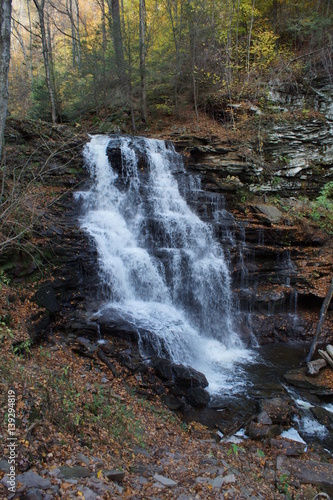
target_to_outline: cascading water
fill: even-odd
[[[230,288],[230,278],[222,247],[213,236],[213,229],[194,213],[180,194],[174,174],[184,171],[181,158],[171,146],[162,141],[142,138],[94,136],[85,148],[86,162],[94,182],[89,192],[83,193],[85,213],[81,220],[82,226],[95,241],[98,250],[101,279],[106,291],[106,302],[100,312],[110,311],[135,327],[140,334],[141,348],[145,349],[148,342],[144,332],[149,332],[150,348],[158,355],[167,356],[175,362],[190,365],[206,374],[211,392],[228,391],[237,386],[235,361],[241,362],[250,359],[250,353],[243,346],[233,327],[233,306]],[[243,385],[243,377],[239,376],[238,384]]]

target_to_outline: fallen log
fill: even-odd
[[[333,368],[333,360],[327,352],[319,349],[318,352],[319,355],[325,360],[326,360],[329,365]]]
[[[321,358],[314,360],[307,363],[306,366],[306,374],[309,375],[317,375],[321,369],[327,366],[327,363],[325,359]]]
[[[332,359],[333,359],[333,346],[331,345],[327,345],[326,348],[327,353],[329,354]]]

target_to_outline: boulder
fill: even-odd
[[[164,358],[158,357],[152,359],[152,365],[153,366],[158,377],[165,381],[172,380],[173,380],[172,362],[169,360]]]
[[[174,380],[176,385],[186,388],[197,387],[208,387],[208,382],[204,374],[198,371],[191,367],[189,367],[179,364],[175,364],[172,368]]]
[[[40,287],[37,291],[35,295],[35,299],[39,306],[44,307],[51,313],[54,313],[59,311],[60,310],[58,302],[52,285],[47,284]]]
[[[194,407],[203,407],[207,406],[210,400],[210,396],[209,394],[204,388],[200,387],[192,387],[186,391],[186,399],[189,404]]]
[[[273,424],[278,424],[289,425],[292,417],[296,410],[292,405],[292,400],[288,398],[284,397],[273,397],[275,398],[261,400],[259,404],[261,412],[265,412],[271,420]]]
[[[251,420],[247,428],[247,434],[251,439],[258,440],[262,440],[267,438],[271,438],[279,435],[281,431],[280,426],[276,424],[272,425],[268,425],[262,424]]]
[[[322,491],[329,495],[333,495],[333,464],[329,463],[322,463],[311,460],[304,461],[292,458],[287,458],[284,456],[278,456],[276,466],[277,482],[281,476],[289,472],[292,476],[302,484],[309,484],[317,486]]]
[[[261,204],[257,204],[252,206],[255,212],[259,214],[262,219],[266,220],[271,223],[279,223],[282,217],[282,213],[276,207],[272,205]]]

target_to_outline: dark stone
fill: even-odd
[[[50,313],[54,313],[59,311],[59,305],[52,285],[42,285],[37,291],[35,295],[35,299],[38,304],[39,305],[46,308]]]
[[[289,383],[297,387],[304,389],[308,389],[312,394],[330,396],[328,395],[333,395],[333,390],[329,387],[324,385],[324,383],[320,383],[319,379],[314,377],[308,376],[306,374],[306,368],[295,369],[291,370],[284,375],[284,377],[287,381]]]
[[[185,406],[184,402],[174,396],[170,395],[167,395],[162,397],[162,400],[169,409],[173,411],[182,410],[183,410]]]
[[[95,475],[87,468],[80,466],[68,467],[70,466],[61,466],[59,468],[61,472],[61,473],[65,479],[76,478],[80,478],[91,477]]]
[[[274,439],[274,438],[270,440],[270,446],[275,447],[273,448],[279,449],[285,452],[286,456],[292,456],[296,457],[302,455],[305,451],[305,447],[307,446],[303,443],[301,443],[293,441],[289,441],[285,439]]]
[[[253,421],[251,421],[248,426],[247,429],[247,433],[250,438],[256,440],[260,440],[277,436],[281,433],[281,429],[279,425],[266,425]]]
[[[324,408],[317,406],[310,408],[310,409],[315,418],[323,425],[332,430],[333,430],[333,413],[328,411]]]
[[[204,389],[201,387],[190,387],[192,388],[188,389],[185,396],[188,403],[192,405],[194,407],[203,407],[207,406],[210,400],[210,396],[208,392]]]
[[[121,470],[117,470],[116,469],[112,470],[107,470],[103,471],[104,476],[109,480],[112,481],[122,482],[124,480],[125,476],[125,472]]]
[[[152,365],[158,377],[165,381],[169,380],[173,380],[173,376],[172,365],[171,361],[164,358],[157,357],[152,359]]]
[[[259,404],[261,412],[266,412],[266,413],[274,424],[290,424],[292,416],[295,412],[295,410],[292,405],[292,402],[289,398],[275,397],[274,398],[262,400]]]
[[[43,498],[43,496],[40,490],[34,488],[29,490],[21,497],[21,500],[42,500]]]
[[[177,364],[178,365],[173,365],[172,369],[174,377],[175,385],[186,388],[197,387],[208,387],[208,382],[204,374],[198,371],[191,367],[187,367],[183,365]]]

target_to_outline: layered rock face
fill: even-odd
[[[223,243],[228,252],[232,271],[234,292],[241,307],[240,328],[247,334],[252,331],[260,343],[278,340],[307,340],[312,337],[322,300],[326,293],[332,274],[332,243],[330,235],[292,214],[304,212],[308,208],[309,200],[317,197],[324,185],[333,180],[333,86],[327,85],[311,90],[311,107],[319,112],[311,117],[306,107],[310,103],[305,93],[293,101],[287,92],[271,92],[272,105],[282,118],[274,123],[262,118],[261,132],[262,142],[259,152],[257,143],[229,143],[214,139],[208,142],[174,137],[179,149],[186,152],[188,172],[200,177],[203,192],[189,202],[201,217],[211,221],[214,226],[216,235]],[[328,315],[323,338],[329,338],[330,320]],[[301,118],[298,110],[303,110]],[[278,208],[273,204],[278,200]]]

